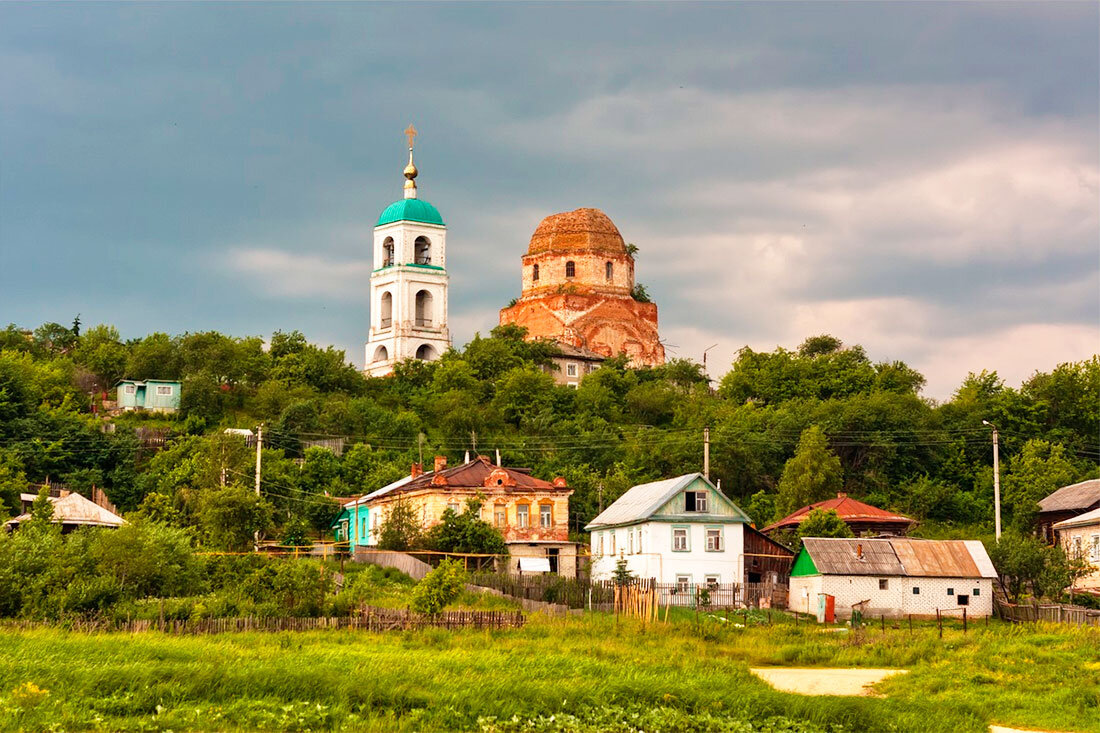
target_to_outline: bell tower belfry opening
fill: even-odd
[[[404,171],[404,197],[383,210],[374,228],[373,259],[370,294],[370,329],[365,351],[365,373],[371,376],[383,376],[392,372],[394,363],[410,358],[436,360],[450,347],[447,311],[446,227],[438,210],[431,204],[419,198],[416,181],[418,170],[413,161],[414,140],[417,132],[411,124],[405,131],[408,141],[409,159]]]

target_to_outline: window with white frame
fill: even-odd
[[[574,363],[568,363],[566,367],[566,372],[567,376],[573,377],[577,376],[577,365]]]
[[[598,533],[598,555],[602,556],[604,553],[604,537],[603,533]]]
[[[672,546],[673,551],[680,551],[684,552],[689,551],[689,543],[688,528],[684,527],[674,527],[672,531],[672,537],[673,541]]]
[[[516,509],[517,515],[517,527],[522,528],[527,528],[529,525],[529,507],[525,504],[518,504]]]
[[[552,505],[548,504],[540,504],[540,526],[543,528],[551,528],[553,523],[552,514]]]
[[[157,385],[156,392],[157,396],[169,396],[173,394],[173,389],[171,385]]]
[[[704,513],[708,511],[708,497],[706,491],[689,491],[684,493],[685,501],[685,512],[693,512]]]
[[[610,554],[615,556],[616,552],[616,541],[614,529],[609,532],[610,537],[609,541],[610,545]]]
[[[136,393],[136,386],[132,384],[124,385],[124,393],[127,394],[131,394],[131,395]]]
[[[706,530],[706,551],[711,552],[720,552],[724,551],[723,533],[721,527],[708,527]]]
[[[450,500],[447,505],[447,509],[451,511],[457,515],[459,511],[459,503],[455,500]]]
[[[676,588],[677,592],[686,592],[690,590],[691,582],[691,575],[676,575]]]
[[[494,511],[494,523],[496,527],[504,527],[506,524],[506,509],[505,505],[496,505]]]
[[[642,553],[642,530],[639,528],[636,533],[637,534],[636,547],[637,553],[640,554]]]
[[[705,583],[709,589],[716,589],[719,584],[719,575],[715,574],[705,575]]]
[[[1071,543],[1071,553],[1072,557],[1077,558],[1081,557],[1083,554],[1083,548],[1082,537],[1078,536],[1073,536]]]
[[[1090,560],[1094,562],[1100,562],[1100,534],[1092,534],[1090,540]]]
[[[634,532],[628,532],[628,547],[627,554],[634,554]]]

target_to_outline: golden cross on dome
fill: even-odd
[[[418,133],[411,123],[408,127],[403,133],[408,137],[408,141],[410,150],[414,147],[414,139]]]

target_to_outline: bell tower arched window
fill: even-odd
[[[539,281],[539,265],[534,263],[532,271],[532,280],[535,282]]]
[[[432,327],[432,322],[433,297],[431,293],[426,290],[419,290],[415,297],[415,325],[418,327]]]
[[[382,267],[388,267],[394,265],[394,253],[395,247],[393,237],[387,237],[383,243],[382,262]]]
[[[574,261],[567,261],[565,268],[565,275],[567,278],[571,278],[575,277],[575,270],[576,270]]]
[[[414,245],[414,260],[415,264],[424,265],[428,265],[432,264],[431,253],[431,242],[425,236],[420,236],[416,238]]]
[[[392,322],[392,295],[388,290],[382,294],[380,304],[381,308],[379,328],[386,329],[391,328]]]

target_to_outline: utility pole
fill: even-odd
[[[423,465],[423,447],[426,437],[423,432],[418,432],[418,460],[421,466]]]
[[[1000,484],[999,475],[999,434],[996,426],[987,420],[983,420],[982,424],[992,428],[993,452],[994,492],[995,516],[995,538],[999,541],[1001,534]]]
[[[708,386],[709,384],[709,375],[707,371],[707,352],[712,349],[719,345],[716,343],[704,349],[703,354],[703,363],[702,363],[704,375],[708,380]]]
[[[257,430],[255,473],[255,492],[257,497],[261,497],[261,471],[262,455],[263,433],[263,424],[261,423]],[[257,529],[254,534],[254,538],[255,550],[259,550],[260,533]]]
[[[603,493],[603,485],[602,481],[598,483],[598,508],[599,506],[598,514],[603,512],[603,501],[602,497]]]
[[[710,456],[710,441],[709,426],[704,428],[704,461],[703,472],[704,476],[709,482]]]

